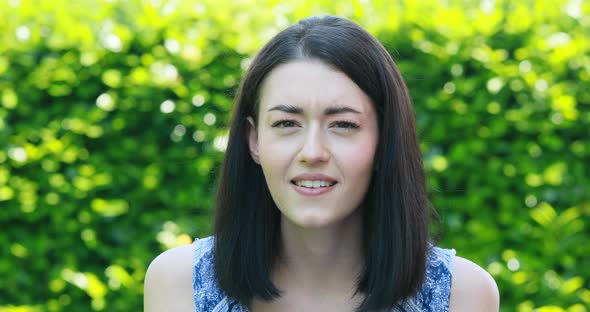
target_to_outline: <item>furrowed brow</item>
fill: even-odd
[[[288,113],[297,114],[301,114],[303,113],[303,109],[302,108],[291,105],[279,105],[269,109],[267,112],[274,111],[280,111]]]
[[[344,106],[340,106],[338,107],[329,107],[324,110],[324,114],[327,115],[333,115],[337,114],[348,113],[360,114],[362,113],[352,108]]]
[[[362,113],[350,107],[342,106],[335,107],[329,107],[324,110],[324,115],[333,115],[347,113],[361,114]],[[303,114],[303,109],[299,107],[291,105],[279,105],[269,109],[268,112],[273,111],[280,111],[293,114]]]

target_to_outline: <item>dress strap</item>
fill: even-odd
[[[214,241],[212,236],[203,239],[199,239],[193,242],[194,247],[193,272],[193,297],[197,312],[209,312],[225,297],[219,288],[215,278],[213,259],[213,247]]]
[[[452,265],[454,257],[457,252],[453,249],[445,249],[433,246],[428,253],[428,257],[426,277],[423,287],[417,297],[421,307],[421,311],[444,312],[448,312],[449,306],[450,294],[452,278]]]

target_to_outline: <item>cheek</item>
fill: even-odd
[[[287,168],[292,155],[295,144],[284,140],[278,140],[270,135],[261,134],[259,138],[259,144],[258,148],[259,152],[259,156],[262,168],[268,180],[275,177],[275,175],[280,174]]]
[[[374,157],[376,150],[377,142],[370,135],[369,137],[359,140],[355,144],[347,145],[342,146],[338,152],[338,155],[342,155],[345,157],[339,157],[341,161],[346,161],[346,166],[352,170],[362,173],[372,170]]]

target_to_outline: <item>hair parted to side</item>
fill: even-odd
[[[254,59],[242,80],[236,96],[228,143],[218,189],[215,225],[214,266],[219,285],[226,295],[247,306],[254,297],[272,301],[282,293],[271,281],[270,274],[276,262],[281,245],[280,213],[272,199],[260,166],[254,162],[250,155],[246,137],[247,117],[252,116],[257,123],[259,91],[264,78],[278,65],[299,59],[319,60],[343,72],[370,97],[377,113],[379,134],[375,162],[378,171],[374,173],[363,203],[363,230],[364,268],[357,282],[357,291],[366,297],[357,309],[361,311],[390,309],[419,290],[425,277],[426,259],[429,246],[428,205],[423,166],[416,133],[414,112],[407,88],[392,58],[378,40],[355,23],[339,17],[326,16],[306,18],[279,33],[266,44]]]

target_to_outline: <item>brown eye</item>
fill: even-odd
[[[343,121],[338,121],[340,122],[336,122],[332,125],[338,128],[349,129],[355,129],[359,128],[359,125],[355,123]]]
[[[279,121],[273,122],[271,126],[275,128],[283,128],[296,127],[297,125],[297,123],[295,121],[291,120],[281,120]]]

